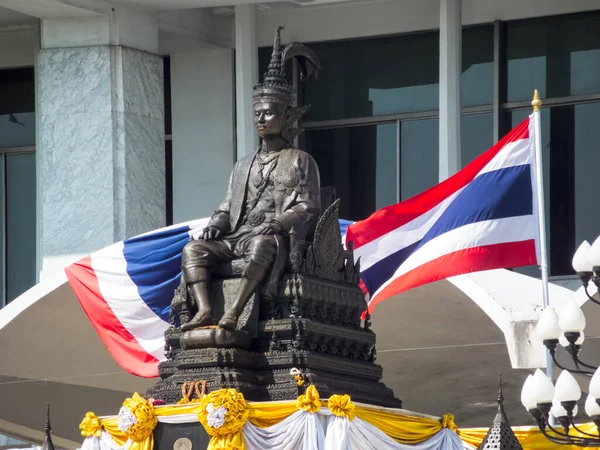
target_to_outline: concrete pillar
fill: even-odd
[[[461,56],[461,37],[462,33],[461,14],[461,0],[440,0],[440,36],[439,93],[439,180],[442,181],[457,172],[461,166],[461,148],[460,123],[461,117],[460,96]]]
[[[258,51],[256,33],[256,5],[235,5],[235,40],[236,62],[236,108],[237,130],[237,155],[238,159],[253,152],[258,147],[259,141],[253,122],[253,111],[252,96],[253,88],[258,82]]]
[[[40,202],[42,279],[82,256],[128,237],[160,227],[165,225],[165,168],[164,143],[163,59],[147,51],[156,50],[157,40],[148,28],[153,26],[157,38],[157,23],[145,16],[135,17],[129,12],[126,16],[43,20],[41,26],[42,47],[38,55],[37,76],[37,113],[38,130],[37,155]],[[132,43],[138,42],[145,51],[123,46],[119,37],[132,36]],[[124,30],[141,24],[146,28],[139,35]]]
[[[171,54],[171,87],[173,166],[173,216],[174,223],[210,216],[225,194],[229,178],[236,156],[235,151],[234,104],[234,53],[232,49],[209,49],[190,52]]]

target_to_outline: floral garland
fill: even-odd
[[[198,418],[208,434],[212,437],[207,450],[244,450],[245,446],[242,429],[248,418],[249,413],[244,396],[239,392],[234,389],[221,389],[210,393],[202,398],[198,414]]]
[[[143,398],[136,392],[132,397],[125,400],[118,414],[118,429],[125,433],[129,439],[138,442],[143,441],[151,435],[158,422],[156,414],[154,409],[154,405]]]

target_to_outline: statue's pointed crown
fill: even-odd
[[[269,65],[268,70],[264,75],[263,83],[255,86],[253,96],[255,103],[260,102],[273,102],[283,104],[287,106],[296,106],[296,89],[288,83],[285,76],[285,65],[286,61],[282,56],[282,51],[280,33],[284,27],[278,25],[275,35],[273,49]]]

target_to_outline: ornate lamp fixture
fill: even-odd
[[[591,377],[588,396],[585,403],[585,411],[598,428],[600,425],[600,368],[586,363],[578,357],[585,338],[584,331],[586,324],[585,316],[575,300],[571,300],[565,307],[559,317],[551,306],[544,310],[536,327],[536,332],[550,353],[555,364],[563,370],[555,384],[539,369],[534,374],[529,376],[523,386],[521,398],[522,403],[536,421],[542,433],[553,443],[583,447],[600,447],[600,432],[593,434],[585,432],[578,428],[574,420],[577,413],[577,403],[581,396],[581,390],[576,380],[571,373]],[[589,300],[600,305],[588,292],[589,281],[593,282],[600,290],[600,237],[591,245],[585,240],[574,254],[572,265],[581,280]],[[573,363],[574,369],[568,369],[557,361],[556,353],[560,343]],[[562,430],[554,426],[551,416],[557,419]],[[571,428],[579,433],[579,437],[570,434]]]

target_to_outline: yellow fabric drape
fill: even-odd
[[[333,396],[332,407],[343,410],[345,415],[349,416],[354,415],[376,427],[398,442],[406,444],[415,444],[423,442],[430,438],[444,428],[456,429],[451,415],[446,415],[442,420],[404,415],[397,411],[388,411],[351,404],[350,398],[343,400],[345,396]],[[329,407],[329,400],[319,399],[318,392],[312,388],[311,392],[299,397],[302,401],[300,407],[297,401],[256,403],[246,403],[247,420],[257,427],[266,428],[278,423],[304,407],[312,411],[319,401],[322,407]],[[153,407],[157,417],[161,417],[192,414],[197,416],[204,413],[202,405],[206,408],[206,402],[199,402],[160,406]],[[118,429],[118,417],[101,419],[102,427],[114,440],[118,445],[123,446],[128,440],[128,435],[122,431]],[[129,450],[153,450],[154,441],[152,433],[148,438],[141,442],[132,441]],[[224,444],[228,448],[244,448],[243,439],[238,442],[216,442],[220,439],[214,439],[215,449],[225,448],[218,445]],[[478,430],[461,430],[473,441],[482,440],[487,430],[479,437]],[[88,417],[89,424],[86,428],[93,430],[92,423]]]
[[[287,402],[265,403],[254,403],[248,404],[249,410],[249,415],[248,420],[254,425],[260,428],[267,428],[280,422],[297,411],[296,402],[294,401]]]
[[[423,442],[430,438],[442,429],[442,422],[428,418],[401,415],[391,412],[357,406],[355,410],[355,416],[371,424],[398,442],[405,444],[415,444]]]
[[[515,435],[521,444],[524,450],[578,450],[582,447],[555,444],[548,440],[537,427],[512,427]],[[488,428],[473,428],[471,429],[459,429],[458,433],[462,440],[472,445],[477,448],[481,443],[488,432]],[[591,423],[579,425],[577,427],[584,432],[593,434],[597,433],[595,424]],[[570,435],[577,436],[584,436],[572,430]]]

